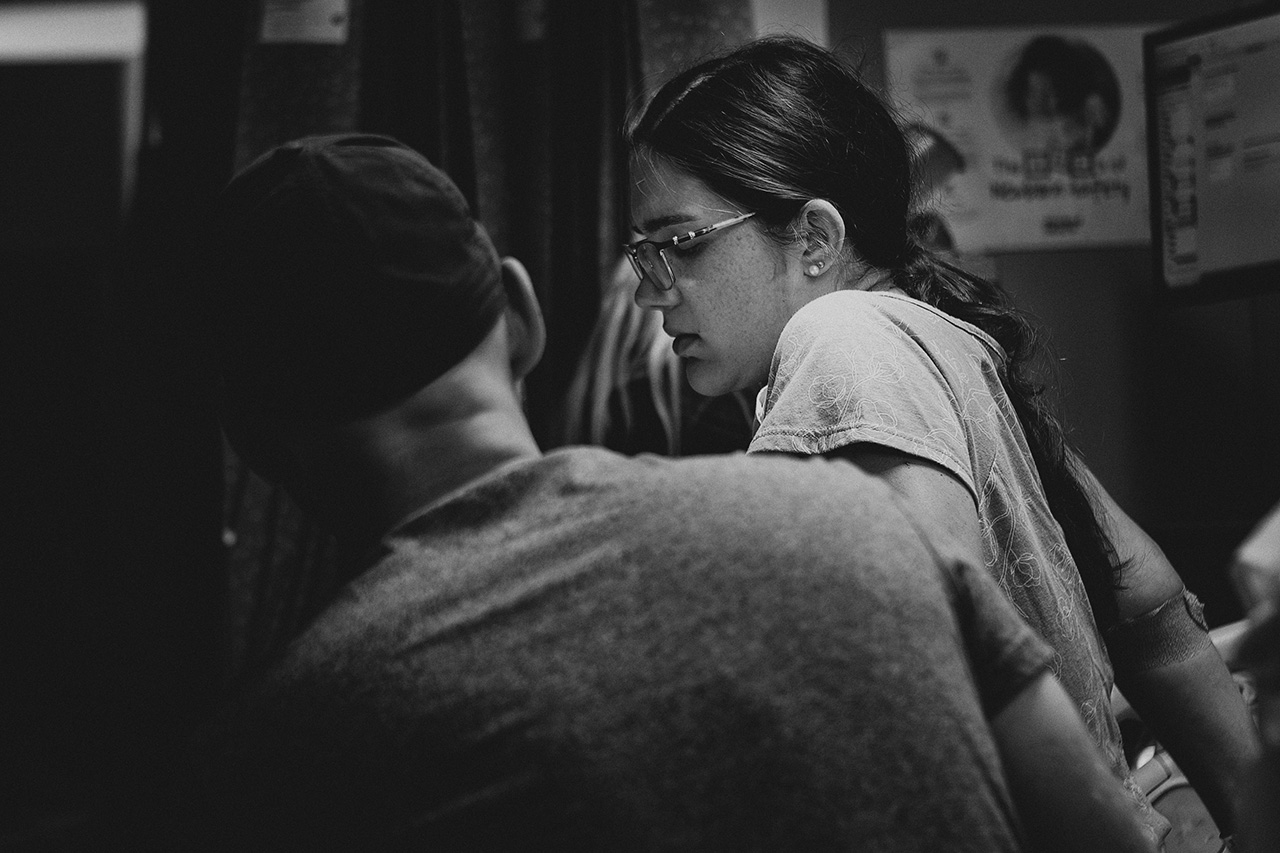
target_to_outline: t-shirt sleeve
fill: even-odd
[[[768,451],[819,455],[859,442],[873,443],[929,460],[952,472],[976,494],[958,402],[935,358],[904,320],[868,300],[823,298],[796,313],[785,328],[776,352],[761,421],[748,452]]]
[[[952,594],[953,604],[985,713],[989,719],[995,716],[1023,689],[1050,666],[1053,651],[1024,621],[992,578],[983,570],[964,560],[955,560],[946,565],[944,573]]]

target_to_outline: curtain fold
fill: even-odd
[[[577,360],[589,336],[597,314],[601,290],[617,265],[625,232],[622,203],[627,167],[619,138],[629,106],[639,97],[640,83],[634,0],[607,0],[584,8],[578,4],[553,2],[548,5],[545,38],[546,78],[545,120],[548,151],[545,173],[538,178],[545,183],[546,211],[541,217],[519,223],[525,228],[537,221],[545,224],[537,234],[542,244],[533,247],[535,279],[548,330],[548,346],[542,361],[527,380],[527,407],[536,436],[545,448],[553,444],[560,431],[565,394]]]
[[[459,0],[409,3],[367,2],[363,20],[358,128],[363,131],[389,135],[412,147],[450,175],[469,202],[476,206],[475,162],[467,65],[467,46]]]
[[[224,444],[224,540],[230,599],[226,656],[229,681],[233,682],[253,674],[266,664],[326,604],[339,582],[339,559],[332,535],[305,514],[282,488],[257,476]],[[235,128],[235,169],[242,168],[271,148],[296,137],[358,130],[361,118],[361,77],[364,60],[365,12],[374,5],[397,5],[360,0],[350,0],[348,38],[342,44],[260,43],[263,4],[258,0],[246,16],[242,30],[243,57]]]

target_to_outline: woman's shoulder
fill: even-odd
[[[975,340],[998,354],[1003,352],[998,344],[980,329],[929,304],[897,290],[839,290],[812,300],[793,315],[785,333],[791,340],[820,339],[833,335],[843,338],[863,332],[902,334],[912,338],[934,340],[959,335]]]
[[[820,338],[831,332],[843,337],[861,330],[904,328],[910,329],[922,324],[930,324],[945,316],[927,304],[903,293],[890,291],[839,290],[812,300],[795,313],[788,324],[786,334],[803,338]]]
[[[899,290],[875,290],[841,289],[821,296],[811,301],[797,311],[793,318],[811,322],[826,317],[838,316],[850,319],[873,318],[879,316],[926,316],[941,313],[930,305]]]

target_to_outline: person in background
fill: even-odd
[[[455,186],[420,155],[387,137],[348,134],[299,140],[270,151],[234,178],[223,197],[205,274],[218,303],[223,422],[236,452],[331,527],[363,565],[316,619],[201,732],[187,776],[150,827],[171,849],[1004,851],[1020,849],[1021,828],[1038,849],[1148,851],[1154,848],[1048,666],[1051,654],[962,550],[924,539],[885,486],[841,463],[744,457],[627,458],[598,447],[539,451],[522,409],[522,379],[539,359],[545,331],[528,275],[515,259],[500,259]]]
[[[1263,746],[1263,755],[1246,770],[1240,832],[1241,850],[1265,853],[1280,851],[1280,504],[1276,504],[1235,551],[1231,574],[1248,615],[1248,627],[1236,655],[1237,660],[1254,679],[1257,693],[1257,711]]]
[[[627,247],[639,278],[636,303],[659,312],[693,389],[705,395],[758,391],[756,429],[748,452],[838,457],[890,484],[934,534],[952,536],[978,552],[1019,611],[1055,649],[1054,667],[1110,764],[1157,836],[1169,827],[1132,782],[1110,700],[1113,678],[1192,781],[1224,833],[1232,832],[1239,771],[1258,753],[1257,736],[1237,687],[1209,639],[1200,606],[1156,545],[1110,498],[1066,440],[1031,371],[1034,331],[998,286],[941,261],[921,244],[913,224],[914,183],[908,142],[889,108],[833,53],[797,38],[764,38],[685,70],[664,84],[628,129],[632,174],[631,222],[640,239]]]

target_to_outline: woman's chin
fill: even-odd
[[[693,390],[700,395],[708,397],[715,397],[730,393],[736,389],[730,381],[713,369],[706,362],[687,358],[684,363],[686,378],[688,383]]]

